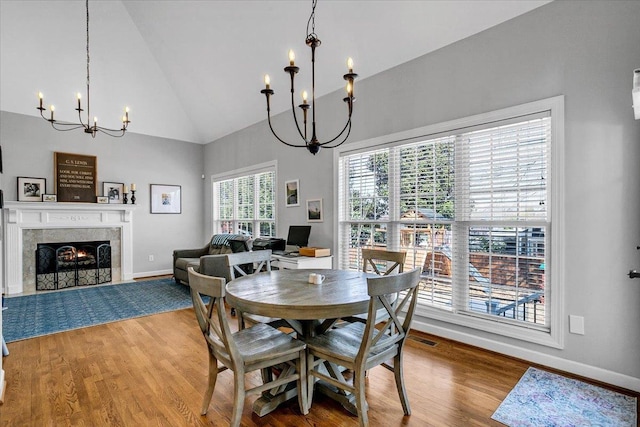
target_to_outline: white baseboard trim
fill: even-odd
[[[158,276],[164,275],[173,274],[173,270],[172,269],[168,269],[166,270],[161,270],[153,271],[141,272],[133,273],[133,277],[134,279],[147,277]]]
[[[640,379],[589,365],[553,356],[508,344],[502,343],[463,332],[451,330],[446,328],[429,324],[414,318],[412,329],[460,342],[520,359],[577,375],[636,392],[640,392]]]
[[[5,370],[0,369],[0,404],[1,406],[4,402],[4,394],[6,390],[5,374]],[[2,357],[1,354],[0,357]]]

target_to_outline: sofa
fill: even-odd
[[[250,240],[247,236],[232,234],[215,234],[207,245],[201,248],[191,249],[177,249],[173,251],[173,273],[175,281],[179,284],[188,285],[188,275],[187,270],[190,265],[199,273],[219,277],[224,277],[227,281],[231,280],[226,263],[226,254],[233,253],[229,241],[232,240]]]

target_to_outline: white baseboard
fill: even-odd
[[[173,274],[173,270],[172,269],[169,269],[165,270],[161,270],[153,271],[141,272],[133,273],[133,277],[134,279],[147,277],[158,276]]]
[[[6,390],[5,374],[4,370],[0,369],[0,405],[4,403],[4,394]],[[0,357],[2,357],[1,354]]]
[[[467,333],[452,330],[442,327],[429,324],[414,318],[412,329],[460,342],[520,359],[591,379],[640,393],[640,379],[600,368],[538,352],[480,337]]]

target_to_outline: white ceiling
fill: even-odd
[[[312,0],[269,1],[113,0],[106,1],[90,0],[91,114],[99,117],[99,124],[117,128],[125,104],[131,108],[131,132],[201,143],[207,143],[265,119],[266,109],[262,88],[264,74],[269,72],[275,94],[272,105],[272,113],[284,112],[290,104],[289,77],[282,69],[288,64],[287,51],[292,48],[296,53],[296,64],[302,68],[296,80],[296,88],[310,90],[310,52],[304,41]],[[316,89],[319,96],[344,87],[342,76],[346,71],[346,58],[351,56],[361,80],[496,25],[549,2],[550,0],[376,1],[319,0],[316,10],[316,33],[323,43],[317,50]],[[75,92],[86,92],[85,2],[81,0],[0,0],[0,110],[37,116],[37,92],[43,92],[46,106],[55,104],[57,120],[74,120]]]

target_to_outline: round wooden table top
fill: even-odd
[[[235,279],[226,285],[226,299],[230,305],[242,311],[275,318],[303,320],[329,319],[343,317],[367,312],[370,297],[367,292],[367,277],[376,277],[371,274],[356,271],[323,269],[305,270],[291,270],[286,269],[254,274]],[[327,277],[320,285],[308,283],[309,273],[323,274]]]

